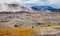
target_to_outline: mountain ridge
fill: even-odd
[[[10,4],[4,3],[0,3],[0,12],[13,12],[24,11],[28,11],[33,10],[31,8],[27,8],[23,6],[16,4]]]

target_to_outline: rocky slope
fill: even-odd
[[[37,23],[44,23],[44,24],[60,24],[60,13],[57,13],[57,12],[50,12],[50,11],[45,11],[45,12],[41,11],[35,13],[27,12],[26,11],[23,12],[23,11],[20,11],[20,12],[11,12],[10,14],[9,12],[2,13],[0,12],[0,22],[4,22],[4,24],[5,26],[11,26],[11,27],[14,27],[14,25],[18,25],[18,26],[21,25],[22,26],[24,25],[24,26],[26,25],[27,26],[29,25],[30,27],[39,25]],[[0,26],[3,26],[3,25],[0,25]],[[7,14],[8,13],[8,14]],[[31,26],[30,25],[31,25]]]

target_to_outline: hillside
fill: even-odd
[[[23,6],[21,6],[17,4],[10,4],[4,3],[0,3],[0,12],[4,12],[2,11],[9,12],[13,12],[24,11],[30,11],[32,9],[28,8],[27,8]]]
[[[33,10],[33,9],[27,8],[16,4],[6,4],[5,2],[4,4],[0,4],[0,34],[1,36],[33,36],[34,35],[34,36],[60,36],[60,13],[59,12],[51,12],[52,11],[46,10],[45,12],[44,10],[41,11],[41,10]],[[28,29],[28,28],[30,28]],[[24,33],[22,34],[22,33]],[[23,30],[23,31],[22,30]],[[33,30],[33,31],[32,31]],[[22,32],[21,31],[22,31]],[[32,34],[31,34],[32,33]],[[3,34],[3,35],[2,35]],[[24,35],[23,34],[24,34]]]

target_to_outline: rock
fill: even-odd
[[[42,34],[40,35],[47,36],[57,36],[60,32],[60,30],[50,28],[46,27],[47,28],[43,27],[40,32]]]

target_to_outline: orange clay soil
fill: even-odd
[[[11,28],[0,28],[0,36],[34,36],[33,33],[33,29],[31,28],[19,27],[21,28],[15,27]]]

